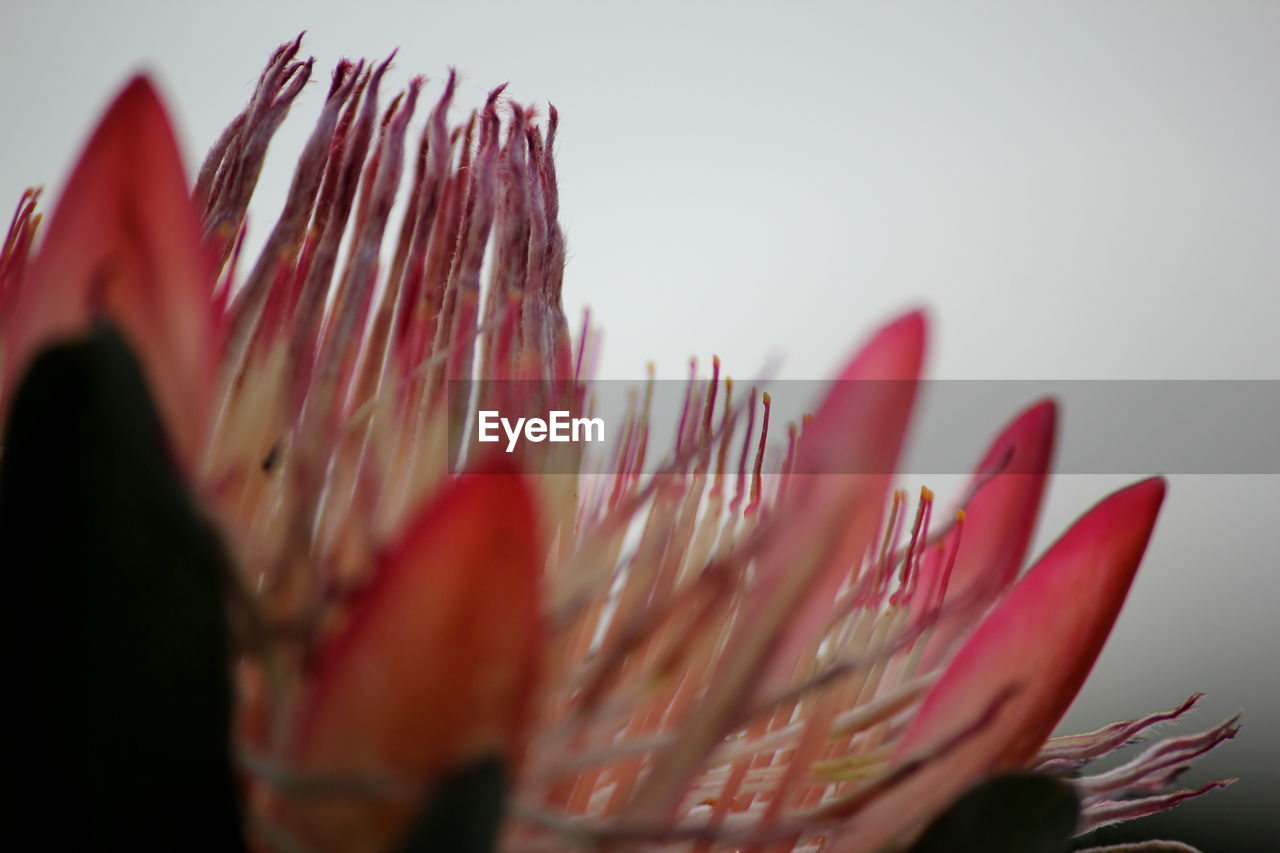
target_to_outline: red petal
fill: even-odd
[[[4,322],[6,349],[2,388],[11,390],[35,353],[53,341],[83,333],[90,323],[104,316],[122,330],[140,357],[179,457],[189,463],[195,460],[202,444],[215,371],[215,323],[210,305],[211,281],[202,253],[196,214],[188,194],[188,183],[166,113],[147,78],[136,77],[112,103],[81,155],[51,219],[48,232]]]
[[[998,435],[975,470],[959,547],[942,603],[972,600],[977,613],[985,610],[984,604],[995,600],[1016,577],[1026,555],[1038,517],[1053,451],[1057,419],[1057,405],[1051,400],[1044,400],[1023,411]],[[943,619],[935,628],[919,664],[922,671],[928,671],[952,650],[970,626],[963,619]],[[954,529],[943,538],[941,548],[930,548],[922,561],[920,587],[928,590],[942,573],[957,533]]]
[[[304,701],[296,759],[303,771],[389,778],[421,786],[424,792],[440,773],[488,755],[501,755],[513,766],[519,756],[539,652],[539,579],[543,562],[531,500],[522,479],[513,473],[467,475],[453,482],[409,527],[399,544],[382,560],[375,584],[354,609],[347,628],[320,654],[313,689]],[[302,834],[324,841],[326,849],[361,849],[377,840],[392,841],[412,814],[414,803],[324,799],[304,811],[302,799],[292,821]]]
[[[1093,665],[1117,617],[1152,532],[1166,490],[1163,479],[1155,478],[1135,484],[1104,499],[1075,523],[1008,594],[959,651],[940,681],[935,685],[894,750],[895,762],[929,751],[982,714],[1001,692],[1012,685],[1017,691],[999,710],[993,722],[860,813],[841,836],[836,850],[871,850],[938,810],[984,773],[1027,764],[1036,754],[1073,699]]]

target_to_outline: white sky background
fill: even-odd
[[[318,57],[318,78],[273,145],[254,210],[259,236],[277,209],[334,62],[343,55],[380,57],[400,47],[393,84],[421,71],[438,82],[450,64],[465,73],[459,103],[477,106],[490,86],[508,79],[512,97],[561,109],[562,218],[571,250],[564,297],[573,322],[587,303],[606,332],[603,375],[638,378],[651,358],[665,377],[681,376],[688,356],[719,354],[733,374],[750,375],[772,355],[783,355],[785,377],[827,376],[866,332],[905,306],[927,305],[932,319],[931,376],[941,378],[1280,378],[1280,98],[1280,3],[886,4],[715,4],[690,9],[649,1],[631,12],[596,3],[541,6],[421,4],[341,4],[6,4],[0,12],[0,114],[4,120],[0,198],[14,200],[32,182],[57,186],[99,111],[132,70],[150,68],[168,97],[191,167],[244,102],[271,48],[306,27],[305,53]],[[1244,784],[1184,810],[1188,819],[1261,801],[1280,778],[1275,766],[1280,700],[1273,687],[1280,636],[1276,623],[1275,477],[1177,477],[1146,564],[1113,639],[1068,723],[1080,729],[1174,703],[1193,690],[1209,690],[1204,725],[1245,704],[1246,731],[1202,772],[1245,775]],[[1042,531],[1042,546],[1099,495],[1126,478],[1068,477],[1055,483]]]

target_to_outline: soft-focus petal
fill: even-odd
[[[893,473],[923,363],[927,333],[926,317],[922,311],[912,311],[884,326],[860,349],[839,374],[805,430],[796,462],[796,474]],[[872,418],[872,409],[891,409],[874,413],[894,417]]]
[[[915,311],[884,327],[850,362],[830,390],[803,438],[787,501],[777,509],[779,515],[758,560],[759,574],[728,643],[728,651],[704,698],[675,741],[658,759],[621,818],[625,821],[665,820],[677,805],[684,784],[720,738],[733,727],[746,702],[789,677],[802,651],[819,638],[843,571],[864,550],[878,529],[880,512],[911,412],[924,351],[926,320]]]
[[[789,490],[794,499],[780,505],[779,529],[760,559],[767,582],[796,588],[790,598],[776,599],[771,593],[758,595],[758,601],[768,611],[783,606],[796,607],[789,615],[787,631],[771,654],[771,672],[762,680],[757,693],[766,692],[790,677],[800,655],[825,629],[837,591],[849,566],[854,565],[877,535],[881,525],[881,513],[911,418],[925,353],[927,326],[923,312],[913,311],[882,328],[845,367],[818,408],[801,441]],[[797,562],[817,547],[818,558],[800,590],[797,583]],[[790,602],[802,594],[798,607]]]
[[[166,113],[148,79],[136,77],[110,106],[81,155],[49,223],[47,234],[4,319],[5,346],[2,391],[7,397],[37,351],[54,341],[80,334],[95,320],[106,319],[120,328],[139,357],[179,457],[190,467],[199,451],[205,430],[215,366],[215,323],[210,305],[211,282],[202,252],[196,214],[189,198],[187,180]]]
[[[1026,555],[1037,521],[1053,453],[1057,421],[1057,405],[1051,400],[1042,400],[1023,411],[1000,432],[975,470],[969,489],[972,494],[965,508],[966,517],[961,530],[953,528],[941,541],[942,547],[929,549],[921,563],[921,587],[926,590],[942,582],[955,537],[960,536],[960,546],[946,582],[942,603],[961,603],[962,615],[995,599],[1016,577]],[[937,625],[919,662],[922,672],[931,669],[962,639],[970,620],[943,618]]]
[[[959,651],[894,749],[895,762],[928,751],[984,712],[1001,692],[1012,686],[1017,692],[1001,707],[993,722],[912,776],[910,780],[868,807],[851,822],[836,849],[842,851],[871,850],[941,808],[985,772],[1025,765],[1030,761],[1063,715],[1091,669],[1117,617],[1152,532],[1166,490],[1163,479],[1155,478],[1135,484],[1104,499],[1075,523],[1010,592]]]
[[[302,772],[380,777],[427,788],[442,773],[489,755],[514,763],[521,751],[526,708],[533,687],[539,650],[539,581],[542,559],[531,500],[523,480],[513,472],[466,475],[450,485],[409,527],[401,542],[384,558],[373,586],[353,610],[348,626],[318,657],[314,689],[304,702],[296,758]],[[289,820],[306,837],[325,840],[326,849],[380,849],[403,831],[414,802],[321,801]]]

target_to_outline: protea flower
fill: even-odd
[[[513,380],[500,403],[584,410],[590,391],[590,330],[571,340],[559,299],[565,258],[553,157],[558,118],[501,99],[501,86],[460,126],[448,123],[457,79],[450,73],[414,146],[407,135],[425,83],[420,77],[380,108],[385,63],[339,62],[281,213],[252,264],[241,258],[248,207],[271,137],[314,73],[295,40],[280,47],[190,187],[161,102],[145,77],[124,88],[87,145],[39,245],[35,192],[22,198],[0,260],[6,438],[0,476],[0,536],[22,609],[10,675],[21,722],[5,766],[30,786],[9,823],[97,847],[313,850],[712,850],[1064,850],[1071,836],[1166,808],[1224,783],[1170,790],[1188,763],[1235,733],[1235,718],[1201,734],[1164,740],[1115,770],[1084,776],[1083,765],[1186,713],[1197,701],[1077,736],[1051,737],[1116,620],[1155,524],[1166,483],[1147,479],[1099,501],[1022,574],[1049,469],[1057,419],[1053,402],[1037,401],[1001,430],[979,463],[960,509],[943,517],[927,488],[914,500],[891,482],[920,379],[927,323],[915,312],[884,326],[848,363],[810,419],[789,429],[782,465],[768,467],[770,400],[719,378],[691,379],[671,458],[646,470],[653,425],[643,404],[630,413],[609,476],[591,483],[559,473],[580,447],[545,456],[468,455],[450,424],[474,402],[450,390],[457,379]]]

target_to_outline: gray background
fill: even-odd
[[[421,71],[438,80],[451,63],[465,72],[461,101],[473,106],[498,81],[521,101],[554,101],[562,113],[562,210],[570,247],[565,299],[573,317],[588,303],[606,332],[603,376],[633,378],[654,358],[661,376],[679,377],[690,354],[720,354],[733,374],[750,375],[777,353],[790,379],[827,376],[865,332],[904,306],[927,305],[934,323],[930,370],[937,379],[1280,379],[1280,242],[1274,237],[1280,211],[1280,6],[1271,3],[743,4],[684,6],[647,2],[632,10],[596,3],[541,6],[427,4],[6,4],[0,10],[0,111],[5,127],[0,170],[0,199],[14,199],[29,182],[56,187],[99,110],[131,70],[150,68],[167,94],[191,165],[242,105],[269,50],[304,27],[311,31],[304,47],[326,71],[342,55],[381,56],[400,46],[395,82]],[[1197,768],[1193,779],[1239,774],[1240,784],[1134,828],[1137,835],[1176,834],[1211,851],[1276,849],[1265,804],[1278,784],[1276,648],[1275,476],[1176,476],[1157,534],[1122,620],[1064,728],[1080,729],[1174,703],[1193,690],[1210,693],[1194,723],[1208,725],[1243,704],[1247,712],[1244,734]],[[284,195],[291,164],[323,95],[315,85],[276,140],[255,209],[258,238]],[[1099,495],[1127,478],[1071,475],[1054,483],[1041,532],[1041,547]]]

